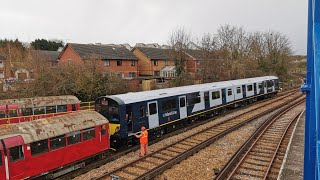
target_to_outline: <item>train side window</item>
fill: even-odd
[[[240,94],[241,92],[241,87],[237,87],[237,94]]]
[[[33,156],[45,153],[46,152],[48,152],[48,140],[46,139],[44,140],[43,140],[31,143],[31,155]]]
[[[2,151],[0,149],[0,166],[4,165],[3,164],[2,159]]]
[[[57,108],[57,113],[62,112],[67,112],[67,105],[58,105]]]
[[[106,133],[106,125],[102,125],[101,128],[101,135],[105,135]]]
[[[188,99],[188,104],[191,105],[196,104],[201,102],[200,93],[194,93],[191,95],[190,102]]]
[[[52,113],[56,113],[57,111],[57,107],[55,106],[47,106],[46,109],[46,113],[48,114]]]
[[[231,96],[232,94],[232,89],[228,89],[228,96]]]
[[[34,115],[46,114],[45,113],[45,107],[38,107],[34,108]]]
[[[185,97],[181,97],[180,100],[180,107],[185,107],[186,103],[185,102]]]
[[[165,111],[169,111],[175,109],[176,109],[176,100],[175,99],[172,99],[164,101],[162,103],[162,110]]]
[[[253,86],[251,85],[247,85],[247,91],[252,91],[253,90]]]
[[[220,97],[220,92],[219,91],[215,91],[213,92],[212,93],[212,100],[219,99]]]
[[[20,111],[22,111],[22,116],[29,116],[33,115],[33,111],[32,108],[24,108]]]
[[[207,91],[208,92],[204,92],[204,98],[207,103],[209,100],[209,92]]]
[[[84,140],[89,140],[95,138],[95,128],[91,128],[83,130],[83,140],[86,141]]]
[[[61,148],[66,146],[66,139],[64,135],[62,135],[60,136],[54,137],[50,139],[50,149],[53,150]]]
[[[17,117],[18,115],[18,111],[16,109],[12,109],[10,110],[9,111],[9,117]]]
[[[20,146],[16,146],[16,147],[9,148],[10,160],[10,162],[14,162],[24,159],[24,156],[23,147],[21,144]]]
[[[140,114],[140,117],[144,117],[145,116],[144,111],[144,107],[142,106],[140,106],[139,110]]]
[[[157,114],[157,108],[156,103],[152,103],[148,105],[150,106],[149,107],[150,115]]]
[[[5,111],[1,110],[0,113],[0,118],[6,118],[6,114]]]
[[[259,83],[258,86],[260,90],[262,87],[262,83]]]
[[[79,143],[81,140],[81,133],[80,131],[76,131],[76,132],[69,133],[68,136],[68,143],[69,145]]]

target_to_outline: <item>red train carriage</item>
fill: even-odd
[[[58,168],[60,174],[62,166],[66,172],[79,166],[78,162],[83,159],[103,152],[110,148],[109,135],[109,124],[108,120],[98,113],[94,111],[79,111],[74,113],[58,116],[46,118],[40,121],[34,121],[15,124],[11,124],[0,126],[0,179],[20,179],[32,177],[49,173],[53,178]]]
[[[32,98],[12,99],[0,100],[0,125],[4,124],[24,122],[53,116],[67,113],[73,111],[80,110],[80,102],[77,97],[68,95],[70,96],[58,96],[38,97]]]

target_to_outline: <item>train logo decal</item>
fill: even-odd
[[[177,114],[177,111],[170,111],[172,112],[167,112],[163,114],[163,117],[166,117]]]

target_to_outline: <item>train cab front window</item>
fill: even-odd
[[[108,119],[111,124],[118,124],[120,123],[120,119],[119,106],[117,102],[111,99],[103,98],[99,100],[98,99],[96,110],[101,114]]]
[[[9,148],[10,160],[10,162],[14,162],[24,159],[24,156],[23,147],[21,144],[20,146],[16,146],[16,147]]]

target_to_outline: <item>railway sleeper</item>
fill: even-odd
[[[249,152],[249,154],[254,156],[258,157],[271,158],[271,156],[272,155],[263,153],[255,152],[251,152],[253,151]]]
[[[257,171],[263,171],[268,168],[267,167],[267,166],[264,165],[252,164],[245,162],[243,162],[241,166],[243,168],[244,168]]]
[[[248,157],[248,159],[244,162],[247,163],[254,165],[264,166],[269,165],[269,162],[267,161],[262,161],[254,159],[252,159]]]
[[[270,162],[270,159],[265,157],[259,156],[257,156],[249,154],[248,157],[248,158],[253,159],[259,161],[266,162]]]
[[[238,169],[237,174],[239,174],[247,176],[259,178],[263,178],[263,173],[265,172],[253,169],[249,169],[240,167],[240,169]]]

